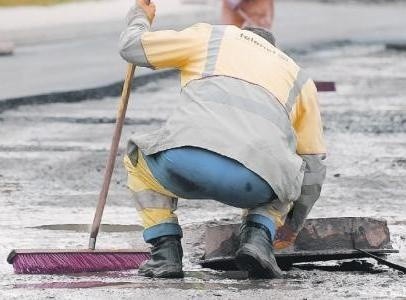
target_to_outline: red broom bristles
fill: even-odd
[[[40,253],[15,253],[9,261],[13,265],[15,273],[20,274],[62,274],[92,272],[113,271],[137,269],[141,263],[149,259],[150,255],[146,252],[110,252],[60,252],[44,252]]]

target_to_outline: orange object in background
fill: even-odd
[[[223,0],[222,15],[222,20],[224,24],[230,24],[235,25],[239,27],[248,26],[263,27],[261,28],[271,29],[273,21],[274,15],[274,0]]]

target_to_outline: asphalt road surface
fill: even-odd
[[[81,226],[58,226],[62,224],[89,224],[92,219],[110,143],[118,98],[105,98],[75,103],[63,103],[20,107],[0,113],[0,259],[0,299],[37,299],[41,298],[78,299],[100,298],[140,299],[219,298],[229,299],[260,298],[354,298],[358,299],[406,297],[406,276],[380,265],[369,259],[364,262],[334,262],[297,267],[287,272],[284,279],[249,281],[238,273],[220,273],[202,269],[196,263],[202,252],[203,227],[205,222],[215,221],[238,220],[241,211],[209,201],[180,201],[178,212],[179,218],[185,229],[184,242],[186,278],[182,280],[150,280],[139,277],[133,272],[72,276],[27,276],[13,275],[11,267],[4,262],[11,248],[86,248],[88,235]],[[323,93],[320,97],[328,150],[328,175],[319,201],[312,212],[311,217],[368,216],[388,219],[393,246],[400,250],[399,254],[388,256],[391,261],[406,265],[406,84],[406,52],[387,50],[383,44],[354,44],[348,43],[294,55],[316,80],[336,80],[338,93]],[[107,224],[140,224],[134,205],[126,188],[126,175],[121,161],[126,139],[134,132],[144,132],[159,127],[178,102],[179,78],[173,77],[152,81],[136,90],[132,96],[117,165],[103,222]],[[142,244],[140,226],[132,226],[101,233],[97,243],[99,248],[121,248],[136,247]]]

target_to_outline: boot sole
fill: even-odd
[[[146,272],[148,273],[138,273],[139,277],[140,276],[151,278],[184,278],[184,273],[175,273],[175,272],[159,274],[154,274],[150,272]]]
[[[141,269],[141,270],[138,271],[138,275],[141,276],[152,278],[184,278],[184,272],[181,270],[169,270],[161,271],[161,272],[158,270],[147,270],[145,271]]]
[[[258,254],[259,251],[253,247],[243,246],[236,254],[236,264],[239,269],[244,271],[248,271],[250,277],[255,278],[274,279],[283,277],[283,273],[277,265],[276,260],[274,264],[266,259],[262,258]]]

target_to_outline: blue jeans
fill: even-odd
[[[152,174],[163,187],[177,196],[186,199],[212,199],[234,207],[250,209],[244,221],[261,224],[267,228],[271,237],[275,238],[276,226],[274,218],[267,210],[273,199],[278,198],[270,185],[258,175],[237,161],[208,150],[194,147],[181,147],[163,151],[152,155],[144,155],[145,160]],[[182,230],[178,224],[163,222],[144,230],[144,239],[148,242],[156,238],[167,235],[177,235],[182,236]]]
[[[149,168],[154,176],[160,183],[165,188],[181,198],[190,199],[212,199],[234,207],[243,208],[254,208],[269,203],[277,197],[270,185],[258,175],[237,161],[208,150],[194,147],[183,147],[166,150],[152,155],[144,156]]]

